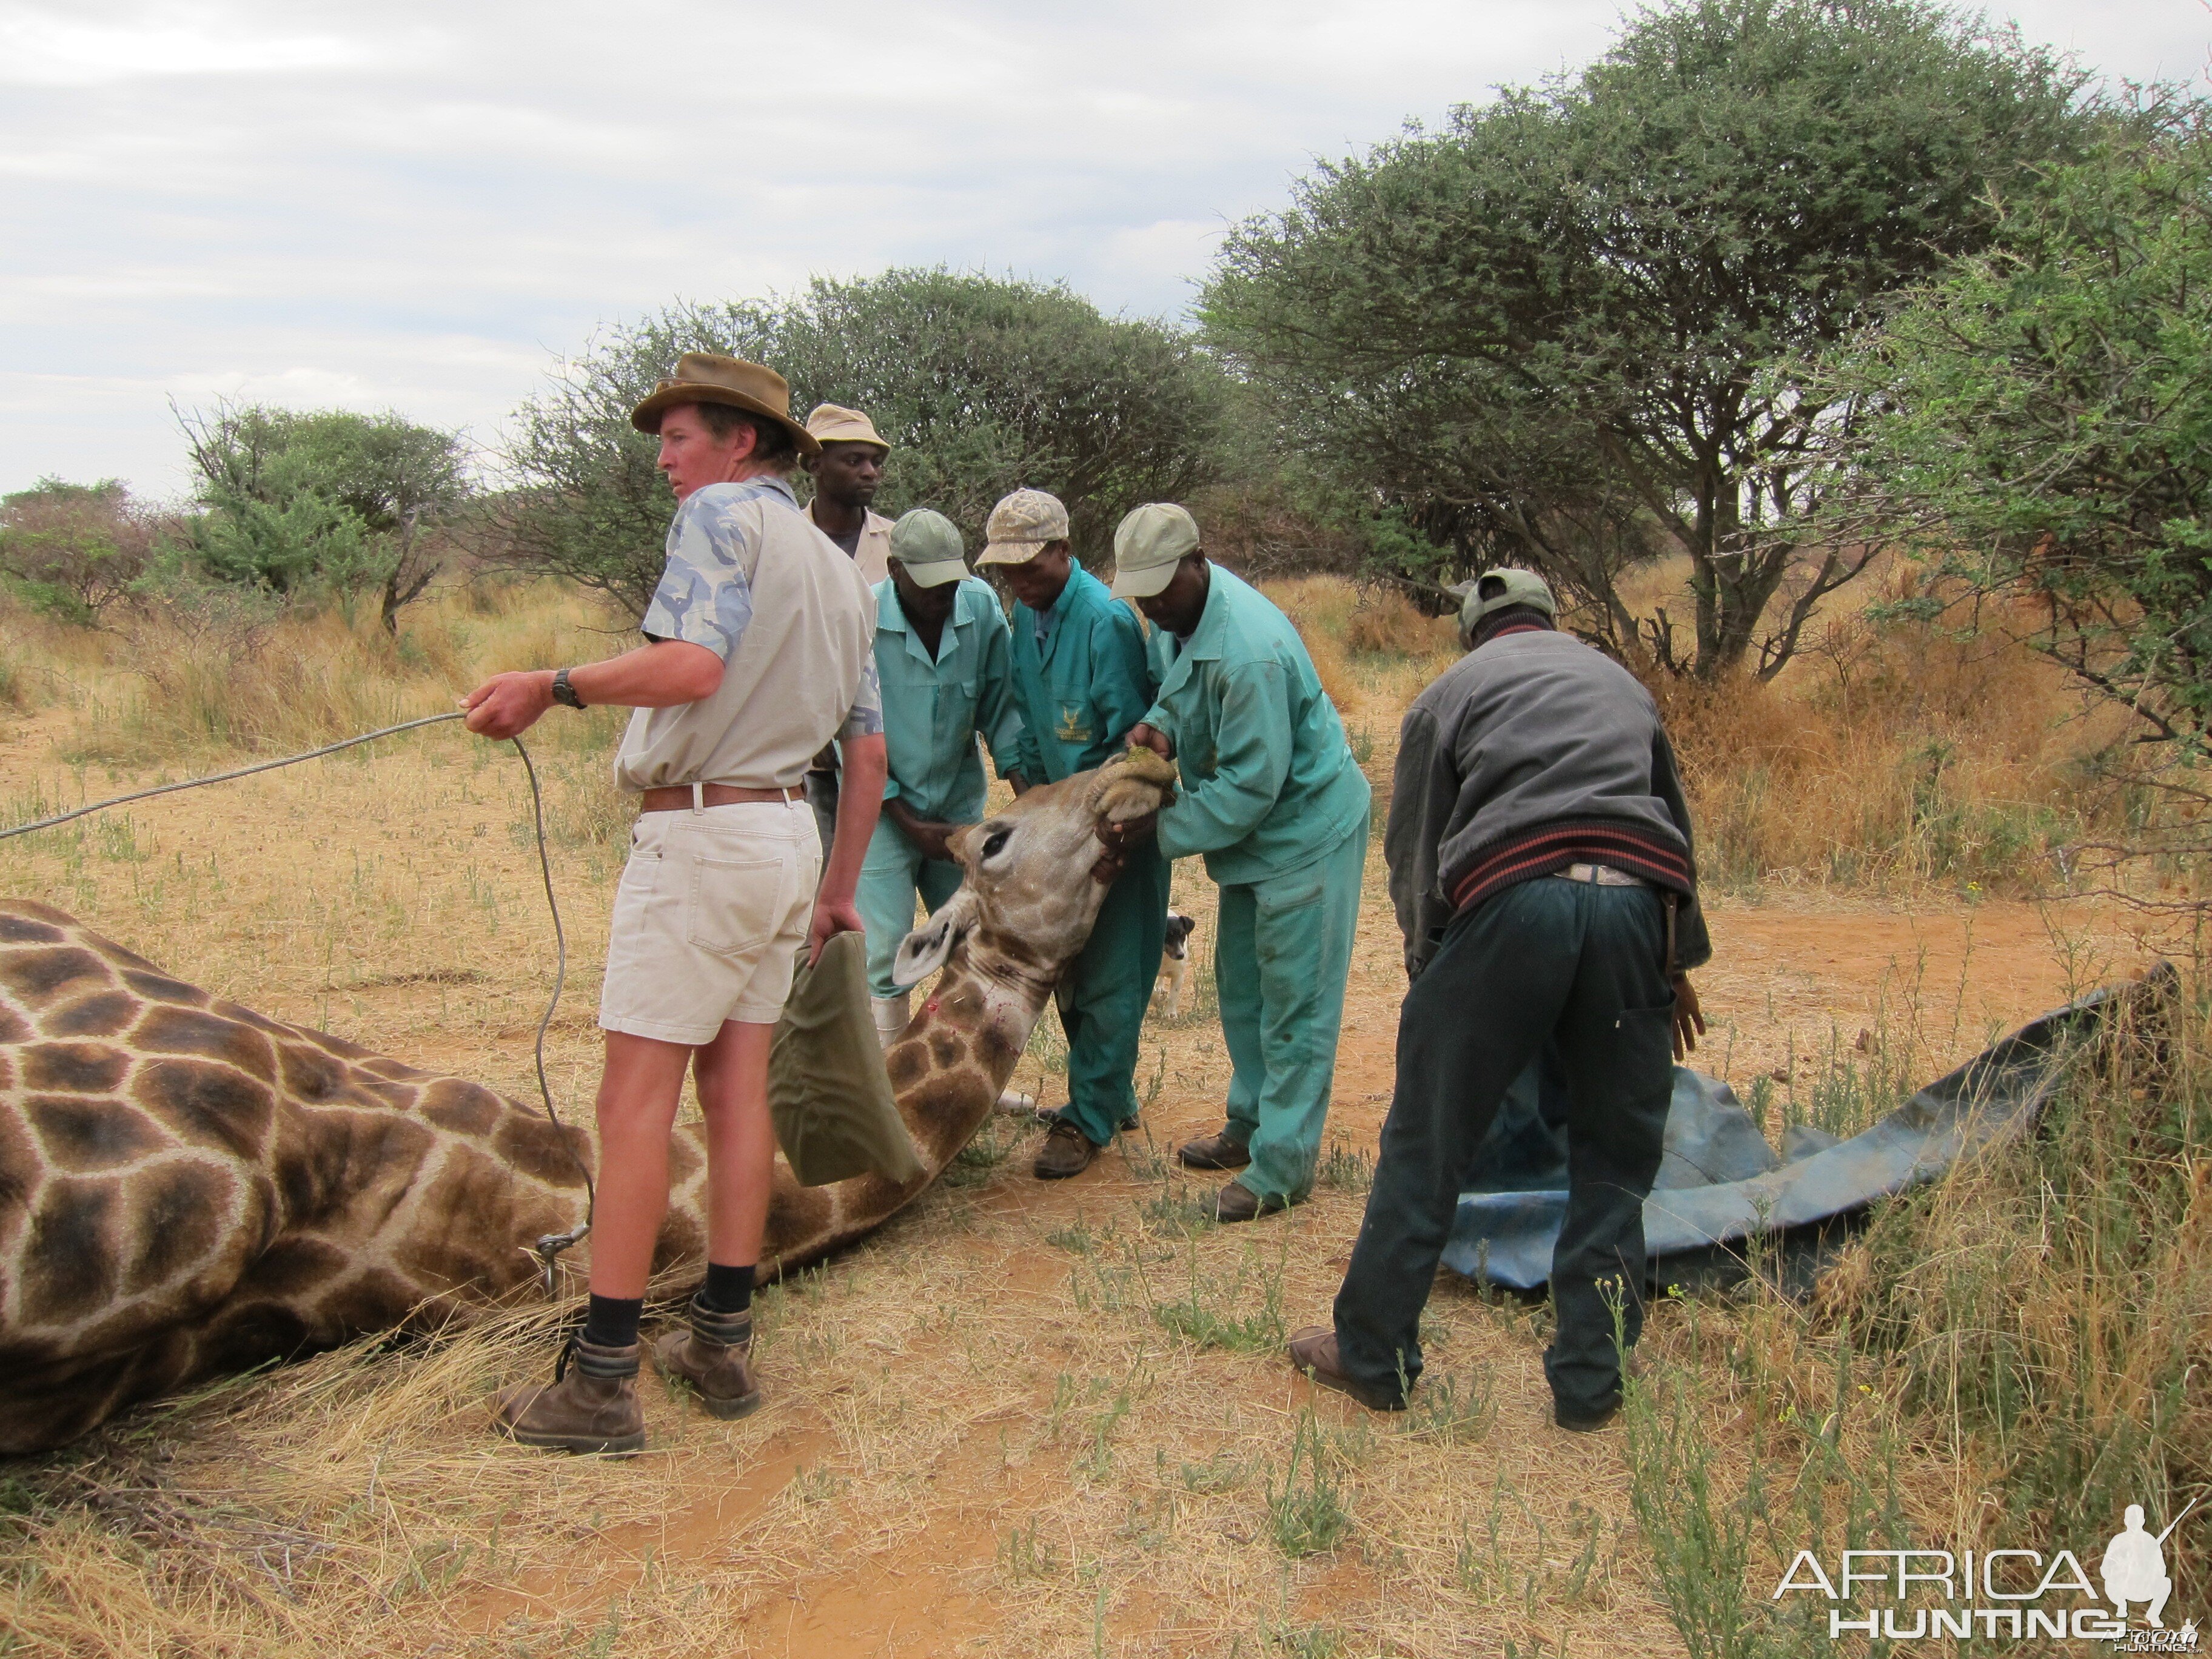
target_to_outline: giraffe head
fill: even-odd
[[[1106,890],[1091,873],[1102,849],[1096,831],[1103,823],[1127,822],[1157,811],[1171,799],[1176,769],[1149,750],[1136,748],[1096,769],[1028,791],[1001,811],[951,836],[948,846],[966,874],[960,891],[901,945],[894,972],[901,984],[912,984],[945,963],[962,946],[972,964],[1001,979],[1032,981],[1047,991],[1088,939]]]

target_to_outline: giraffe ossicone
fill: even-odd
[[[208,1377],[404,1327],[429,1328],[531,1291],[539,1272],[529,1244],[582,1220],[591,1135],[469,1080],[422,1071],[339,1038],[267,1018],[191,986],[45,903],[0,899],[0,1453],[36,1452],[76,1438],[126,1405]],[[991,1113],[1060,975],[1085,942],[1104,891],[1092,877],[1098,826],[1155,811],[1171,794],[1174,767],[1141,749],[1093,771],[1035,789],[951,843],[967,875],[962,889],[901,951],[942,977],[884,1059],[924,1173],[904,1184],[872,1175],[818,1188],[799,1188],[779,1158],[763,1266],[769,1272],[801,1265],[868,1233],[926,1188]],[[679,1125],[671,1154],[673,1197],[655,1255],[658,1269],[702,1255],[705,1145],[700,1125]]]

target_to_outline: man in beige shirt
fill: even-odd
[[[817,405],[807,417],[806,431],[820,446],[819,454],[802,455],[799,465],[814,479],[815,491],[805,510],[812,523],[849,556],[872,589],[887,580],[892,520],[873,511],[871,505],[879,489],[889,447],[864,412],[827,403]],[[835,748],[825,748],[809,769],[805,783],[807,799],[816,816],[825,860],[833,854],[839,805],[839,774]]]
[[[635,710],[616,759],[617,780],[641,805],[613,910],[599,1023],[606,1031],[587,1318],[552,1383],[509,1389],[499,1401],[497,1424],[520,1442],[577,1451],[635,1450],[645,1438],[635,1390],[641,1304],[669,1196],[669,1139],[687,1072],[694,1073],[708,1133],[707,1278],[691,1304],[689,1329],[663,1336],[653,1352],[659,1370],[687,1381],[712,1415],[735,1418],[759,1403],[749,1363],[751,1288],[769,1204],[775,1146],[767,1102],[769,1045],[800,949],[863,926],[853,897],[886,781],[885,744],[873,653],[875,599],[852,562],[800,510],[786,475],[816,441],[788,414],[788,386],[774,371],[728,357],[689,353],[633,414],[634,425],[660,438],[659,462],[680,502],[668,535],[666,567],[641,625],[648,642],[619,657],[571,670],[495,675],[465,699],[470,729],[495,739],[516,736],[557,702],[623,704]],[[811,757],[834,738],[851,776],[828,870],[799,784]]]

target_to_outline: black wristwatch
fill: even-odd
[[[551,696],[555,702],[576,709],[583,709],[586,705],[570,681],[570,669],[563,668],[555,673],[551,688]]]

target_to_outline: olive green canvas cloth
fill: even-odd
[[[869,1007],[864,935],[848,931],[831,937],[811,967],[801,957],[783,1013],[772,1036],[769,1085],[769,1109],[777,1139],[799,1184],[814,1188],[872,1172],[902,1183],[924,1171],[897,1109]]]

